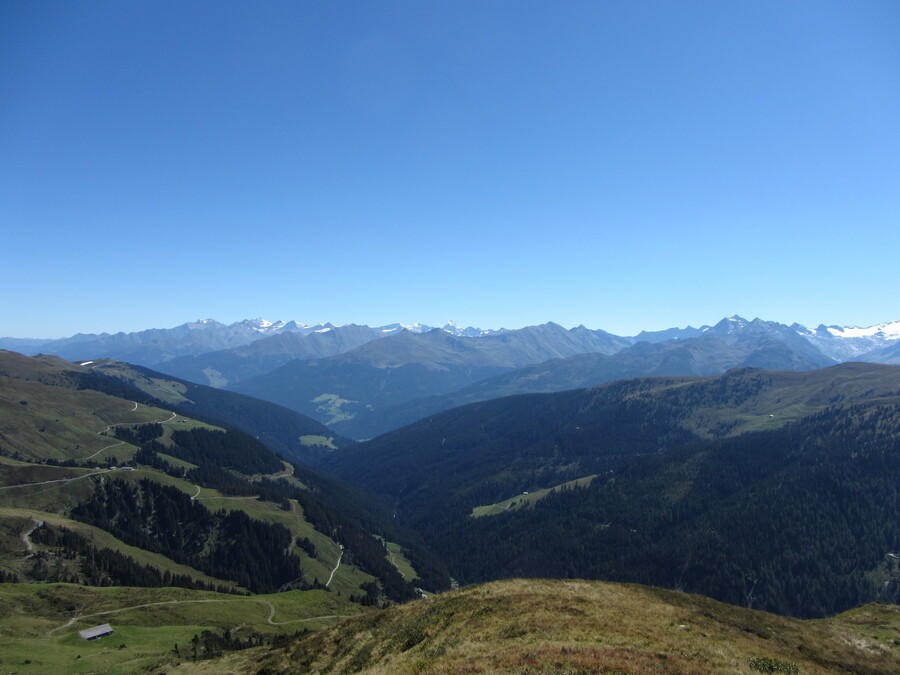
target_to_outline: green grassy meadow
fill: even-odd
[[[334,437],[328,437],[321,435],[304,435],[299,437],[300,442],[303,446],[312,447],[324,447],[330,450],[337,449],[333,442]]]
[[[327,426],[335,423],[352,419],[356,416],[354,413],[345,412],[342,407],[348,403],[352,403],[353,401],[341,398],[338,394],[324,393],[312,399],[312,402],[317,404],[317,408],[322,414],[329,415],[325,423]]]
[[[173,665],[179,661],[173,652],[174,644],[188,645],[193,636],[205,630],[220,631],[242,626],[267,634],[293,633],[307,629],[318,629],[363,612],[362,608],[332,593],[316,590],[244,597],[175,588],[96,588],[65,584],[1,584],[0,589],[0,673],[136,673]],[[80,638],[77,631],[109,622],[115,632],[109,636],[89,641]]]
[[[589,485],[597,476],[591,475],[548,488],[531,491],[493,504],[473,507],[471,517],[480,517],[500,514],[510,510],[521,509],[532,505],[553,492],[574,487],[583,487]]]

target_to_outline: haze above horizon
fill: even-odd
[[[3,3],[0,10],[0,214],[4,235],[0,336],[47,338],[171,327],[202,316],[228,323],[255,316],[315,323],[423,323],[515,328],[552,321],[624,334],[711,323],[735,314],[788,323],[867,326],[900,318],[894,293],[900,237],[900,4],[889,1],[547,3],[499,2],[218,3]]]

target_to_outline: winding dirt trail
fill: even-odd
[[[37,528],[41,527],[44,523],[36,518],[32,517],[31,519],[34,524],[30,529],[20,535],[20,538],[26,549],[27,553],[25,557],[27,559],[34,555],[34,547],[31,541],[30,536]]]
[[[29,483],[25,483],[7,486],[0,486],[0,490],[5,490],[24,487],[61,483],[65,484],[77,480],[83,479],[91,476],[103,474],[108,472],[108,470],[100,470],[72,477]],[[118,442],[104,447],[89,456],[75,459],[81,461],[94,458],[104,451],[124,444],[123,440]],[[118,426],[127,426],[135,424],[140,424],[140,422],[135,422],[131,423],[120,423],[109,425],[104,429],[97,432],[97,436],[103,434]],[[157,420],[156,423],[166,423],[172,421],[177,417],[177,413],[173,412],[168,418],[161,420]],[[131,402],[134,406],[130,412],[137,410],[138,402]]]
[[[217,496],[205,497],[192,497],[192,499],[202,500],[206,499],[225,500],[256,500],[259,498],[255,495],[247,496],[225,496],[215,495]],[[198,495],[199,493],[199,487],[198,489]]]
[[[343,544],[340,545],[340,551],[338,559],[334,568],[331,572],[328,580],[325,584],[326,589],[329,586],[333,579],[334,575],[338,569],[340,565],[344,550]]]
[[[108,449],[124,445],[125,441],[118,441],[118,442],[104,447],[89,456],[75,459],[79,460],[84,460],[91,459]],[[118,426],[129,426],[137,424],[142,424],[142,422],[127,422],[125,423],[118,423],[109,425],[103,430],[96,432],[97,435],[106,434],[114,428]],[[172,412],[170,417],[160,420],[144,422],[144,424],[159,423],[166,423],[175,419],[178,413]],[[134,406],[130,412],[136,411],[138,407],[138,402],[131,402]]]
[[[104,451],[117,446],[124,445],[124,441],[119,441],[119,442],[106,446],[100,449],[96,452],[89,456],[77,459],[84,460],[91,459],[95,457]],[[98,432],[99,434],[104,432]]]
[[[104,429],[97,432],[98,435],[106,433],[118,426],[129,426],[141,424],[167,423],[175,419],[177,416],[177,412],[172,412],[170,416],[167,418],[159,420],[151,420],[143,422],[127,422],[111,424]],[[133,402],[135,407],[130,411],[133,412],[137,410],[137,403]]]
[[[265,605],[270,610],[266,620],[267,624],[277,626],[323,619],[334,619],[347,618],[353,615],[323,615],[280,622],[273,621],[277,609],[271,602],[258,598],[236,598],[232,599],[175,600],[147,603],[87,614],[77,614],[64,623],[46,632],[48,637],[52,634],[70,627],[77,621],[114,614],[130,610],[147,608],[157,606],[184,604],[205,604],[239,602],[252,602]]]
[[[105,474],[109,470],[102,470],[100,471],[95,471],[77,476],[65,478],[30,483],[26,483],[7,486],[0,486],[0,490],[4,490],[16,488],[42,485],[58,483],[67,483],[97,475]]]

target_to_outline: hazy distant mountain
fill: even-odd
[[[207,319],[183,324],[171,329],[151,329],[132,333],[100,334],[79,334],[71,337],[32,344],[26,352],[33,354],[40,352],[53,354],[71,361],[81,361],[102,358],[111,358],[142,365],[152,365],[178,356],[236,347],[262,337],[265,333],[242,321],[228,326],[211,319]],[[7,337],[0,341],[0,348],[16,349]]]
[[[221,387],[267,373],[293,360],[308,360],[325,358],[343,353],[377,339],[391,336],[404,331],[420,334],[436,330],[419,324],[408,327],[398,324],[372,328],[362,325],[350,324],[342,326],[327,325],[319,327],[306,327],[288,332],[284,329],[273,335],[236,348],[182,357],[163,362],[156,366],[160,371],[196,382]],[[507,332],[480,329],[471,327],[462,328],[450,322],[441,327],[441,331],[459,337],[481,337]]]
[[[791,326],[795,331],[824,353],[839,361],[861,360],[890,363],[879,356],[893,345],[900,344],[900,320],[864,328],[828,326],[820,325],[814,331],[798,324]]]
[[[771,322],[761,322],[773,327],[777,325],[779,331],[786,336],[789,331],[795,333],[814,346],[818,351],[838,362],[857,360],[883,362],[880,355],[884,350],[900,340],[900,320],[867,327],[831,326],[819,325],[814,331],[796,322],[789,327]],[[629,339],[633,342],[650,342],[655,343],[699,337],[711,331],[721,335],[727,334],[729,328],[721,322],[715,326],[675,328],[651,332],[644,331]],[[736,316],[728,320],[733,329],[740,324],[753,323]]]
[[[887,346],[874,350],[863,355],[860,360],[878,363],[900,365],[900,341],[895,341]]]
[[[823,354],[787,326],[757,319],[749,321],[732,316],[707,329],[701,337],[671,340],[659,343],[641,342],[614,354],[584,353],[529,365],[482,380],[450,393],[413,400],[383,409],[380,413],[359,421],[346,433],[361,438],[370,438],[438,412],[470,403],[518,394],[552,392],[594,386],[615,380],[652,375],[715,375],[737,367],[757,367],[780,370],[803,371],[832,365],[836,362]]]
[[[72,361],[106,358],[121,360],[140,365],[152,366],[184,356],[191,356],[241,347],[258,340],[277,335],[292,334],[303,336],[326,333],[339,327],[330,323],[311,325],[302,324],[295,321],[271,321],[261,318],[241,320],[227,326],[210,318],[186,323],[171,329],[151,329],[129,333],[78,334],[72,337],[50,340],[31,338],[0,337],[0,348],[32,355],[43,353],[53,354]],[[366,326],[357,327],[372,331],[372,337],[391,335],[404,330],[423,333],[434,329],[419,323],[411,325],[397,324],[370,329]],[[485,330],[471,327],[462,328],[449,321],[442,329],[454,335],[475,337],[503,331]],[[196,368],[197,364],[178,364],[178,368],[184,368],[201,373],[206,366]],[[197,381],[209,385],[217,378],[201,375]],[[287,355],[292,351],[288,340]]]
[[[705,325],[699,328],[688,326],[684,329],[675,327],[658,331],[642,331],[637,335],[629,339],[634,342],[649,342],[654,343],[672,340],[692,338],[700,336],[711,327]]]
[[[866,328],[821,326],[812,331],[797,323],[791,326],[755,319],[751,322],[735,315],[712,326],[673,328],[624,337],[579,326],[568,331],[552,323],[515,330],[488,330],[445,323],[439,332],[463,341],[459,354],[437,358],[441,366],[434,365],[432,356],[423,353],[419,364],[414,353],[399,358],[404,369],[391,372],[392,386],[378,384],[387,371],[366,376],[344,364],[338,372],[336,364],[314,366],[332,374],[309,376],[309,369],[297,370],[313,381],[301,386],[297,395],[287,393],[296,386],[279,381],[282,375],[273,376],[272,392],[258,391],[257,395],[279,400],[287,396],[295,408],[325,421],[349,426],[344,432],[369,438],[375,432],[417,419],[410,416],[442,409],[450,402],[415,402],[408,411],[392,409],[418,398],[447,395],[473,384],[481,379],[526,366],[579,354],[607,355],[633,348],[614,363],[599,358],[586,365],[575,362],[561,366],[558,372],[524,373],[526,391],[556,390],[605,382],[614,374],[623,377],[659,372],[691,374],[721,372],[721,368],[744,365],[801,370],[850,360],[897,363],[900,340],[900,320]],[[256,318],[225,325],[210,319],[187,323],[171,329],[154,329],[132,333],[81,335],[48,341],[20,338],[0,338],[0,347],[31,354],[48,353],[79,361],[109,358],[157,368],[169,374],[216,387],[229,386],[270,373],[294,360],[321,361],[360,347],[373,340],[406,332],[423,336],[437,329],[421,324],[394,324],[373,328],[357,325],[305,324]],[[391,353],[375,358],[375,369],[389,368]],[[676,345],[713,337],[719,337],[680,350]],[[491,395],[493,383],[487,383],[475,400]],[[342,387],[328,383],[363,377]],[[472,400],[471,392],[465,392],[452,401]],[[508,384],[501,387],[503,393],[513,393],[519,389]],[[376,390],[382,391],[377,401],[369,400]],[[662,345],[659,352],[641,345]],[[411,376],[418,362],[420,374]],[[311,401],[327,394],[328,400]]]
[[[386,337],[391,334],[382,329],[351,325],[316,330],[311,332],[280,332],[239,347],[196,355],[184,356],[157,364],[156,368],[162,372],[196,382],[221,387],[269,372],[293,360],[305,360],[328,357],[345,352],[374,340]]]
[[[308,361],[293,361],[270,373],[238,383],[229,389],[282,404],[327,423],[341,433],[352,436],[360,428],[369,428],[367,420],[377,416],[384,408],[417,398],[451,392],[490,376],[528,364],[588,351],[612,353],[628,345],[625,340],[600,331],[591,331],[583,327],[567,330],[553,323],[512,331],[500,332],[475,339],[458,337],[438,329],[420,335],[408,331],[374,341],[338,356]]]
[[[486,329],[476,328],[471,326],[463,328],[451,321],[449,321],[439,328],[441,330],[457,337],[482,337],[482,336],[505,332],[505,329]],[[426,333],[434,330],[434,327],[419,323],[408,324],[395,323],[380,327],[380,330],[387,334],[397,333],[406,330],[415,333]]]

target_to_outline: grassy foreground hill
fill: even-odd
[[[487,673],[728,674],[785,673],[818,674],[844,672],[873,675],[895,672],[900,659],[900,606],[871,604],[825,620],[805,621],[730,606],[703,597],[643,586],[581,581],[513,580],[474,586],[344,621],[334,626],[294,641],[283,648],[244,652],[219,661],[186,665],[167,672],[266,673]]]

